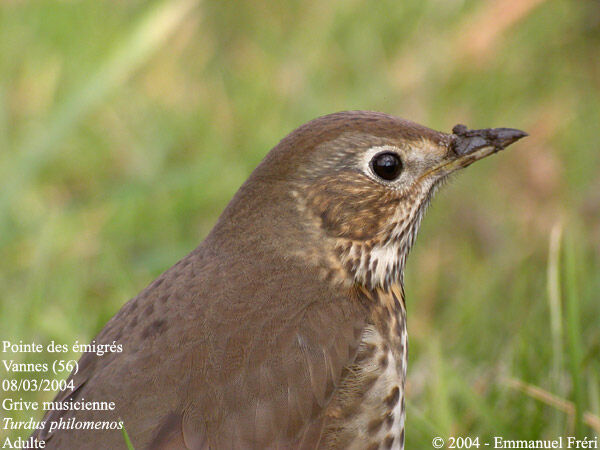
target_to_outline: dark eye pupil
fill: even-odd
[[[402,169],[402,163],[398,155],[394,153],[389,152],[385,153],[382,153],[375,156],[372,161],[372,167],[374,172],[380,177],[386,180],[392,180],[398,177]]]

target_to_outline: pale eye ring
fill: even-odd
[[[391,181],[397,178],[402,171],[403,167],[402,161],[399,156],[393,152],[387,151],[376,154],[371,160],[370,165],[373,172],[376,175],[380,178],[387,181]]]

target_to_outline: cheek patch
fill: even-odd
[[[360,240],[372,239],[385,229],[387,223],[393,215],[398,203],[397,194],[383,186],[376,184],[364,176],[357,176],[356,172],[344,174],[338,174],[334,177],[324,177],[310,186],[307,193],[307,205],[316,217],[320,218],[322,228],[332,237]]]

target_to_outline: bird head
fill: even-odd
[[[526,135],[520,130],[505,128],[469,130],[463,125],[456,125],[451,133],[442,133],[403,119],[375,112],[349,111],[321,117],[302,126],[283,139],[269,154],[242,188],[232,203],[235,211],[246,210],[246,217],[264,224],[259,227],[261,247],[268,246],[318,262],[326,269],[328,277],[371,288],[385,288],[393,283],[401,283],[405,260],[414,241],[424,212],[438,186],[452,173],[502,149]],[[249,223],[245,227],[258,229]],[[239,213],[235,222],[242,220]]]

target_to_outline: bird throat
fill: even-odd
[[[403,287],[403,275],[407,257],[415,241],[422,217],[425,208],[420,208],[414,212],[414,217],[403,224],[395,224],[391,231],[382,237],[362,241],[350,240],[339,240],[336,247],[339,259],[347,272],[354,282],[372,291],[379,289],[388,290],[393,284]]]

